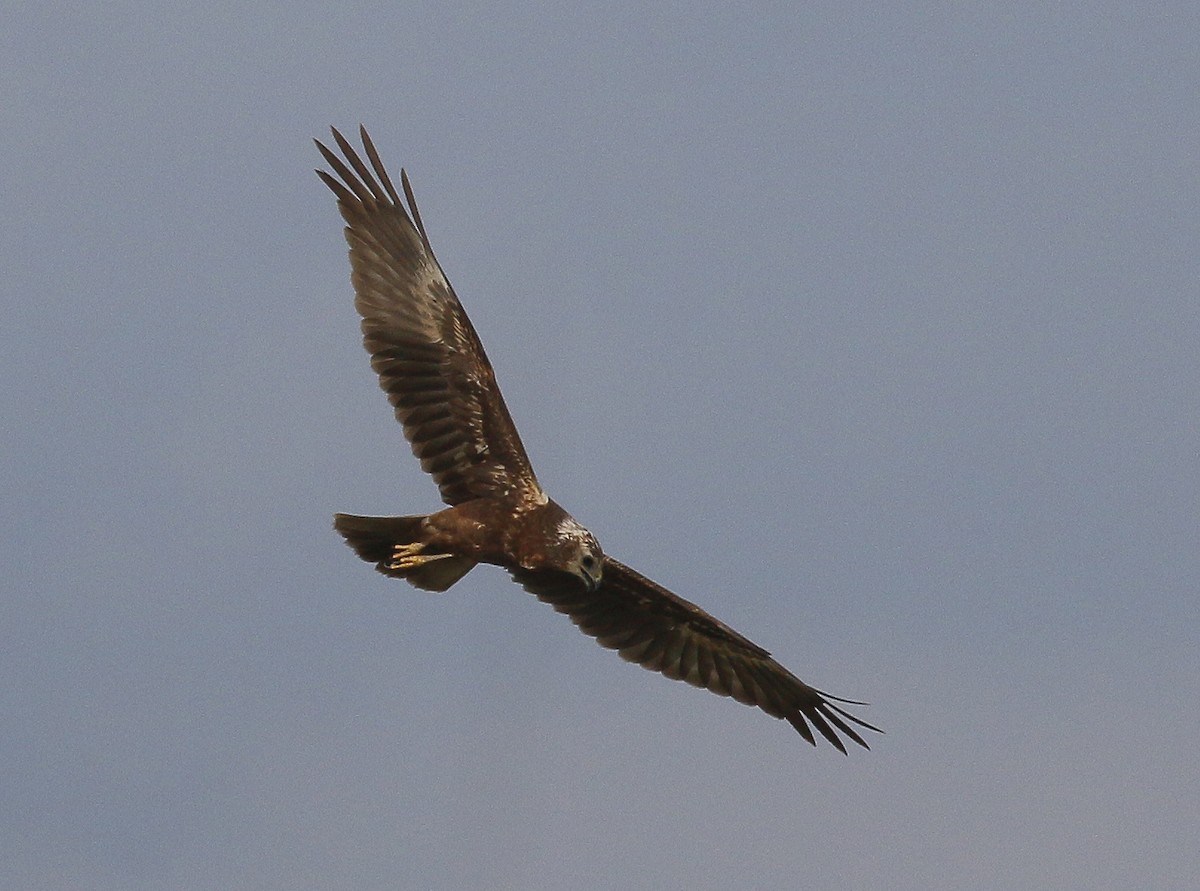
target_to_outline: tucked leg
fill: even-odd
[[[395,571],[413,570],[431,562],[454,557],[455,555],[446,553],[430,554],[423,554],[425,545],[421,541],[405,544],[397,544],[393,551],[392,560],[389,564],[389,568]]]

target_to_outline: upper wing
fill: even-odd
[[[432,251],[405,172],[400,175],[410,215],[406,211],[365,129],[360,130],[370,170],[344,137],[335,129],[331,131],[345,162],[318,141],[317,146],[338,178],[318,169],[317,174],[337,196],[339,209],[345,221],[356,307],[362,317],[362,332],[371,363],[424,470],[432,475],[446,503],[452,505],[476,498],[510,494],[540,500],[544,498],[495,380],[494,373],[478,337]]]
[[[775,717],[785,719],[810,743],[816,743],[808,723],[844,754],[846,749],[837,731],[864,748],[870,748],[851,723],[880,733],[880,729],[853,716],[834,703],[863,704],[828,695],[800,681],[762,649],[706,612],[606,555],[601,586],[591,594],[573,575],[515,570],[512,575],[526,589],[568,616],[581,630],[629,661],[758,708]]]

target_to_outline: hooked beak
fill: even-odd
[[[589,594],[594,592],[599,588],[601,581],[600,570],[598,566],[594,575],[586,569],[582,567],[580,568],[582,579]]]

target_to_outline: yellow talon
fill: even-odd
[[[393,561],[389,564],[389,568],[394,571],[408,570],[413,569],[437,560],[453,557],[454,555],[447,553],[428,555],[420,554],[424,547],[422,543],[418,542],[405,545],[401,544],[395,547],[393,554]]]

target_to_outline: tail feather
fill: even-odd
[[[418,543],[424,539],[424,516],[390,517],[369,517],[338,513],[334,518],[334,528],[364,561],[375,564],[378,572],[392,577],[403,578],[414,586],[425,590],[444,591],[461,578],[477,564],[469,558],[460,556],[444,556],[415,567],[396,568],[392,565],[396,546]]]

